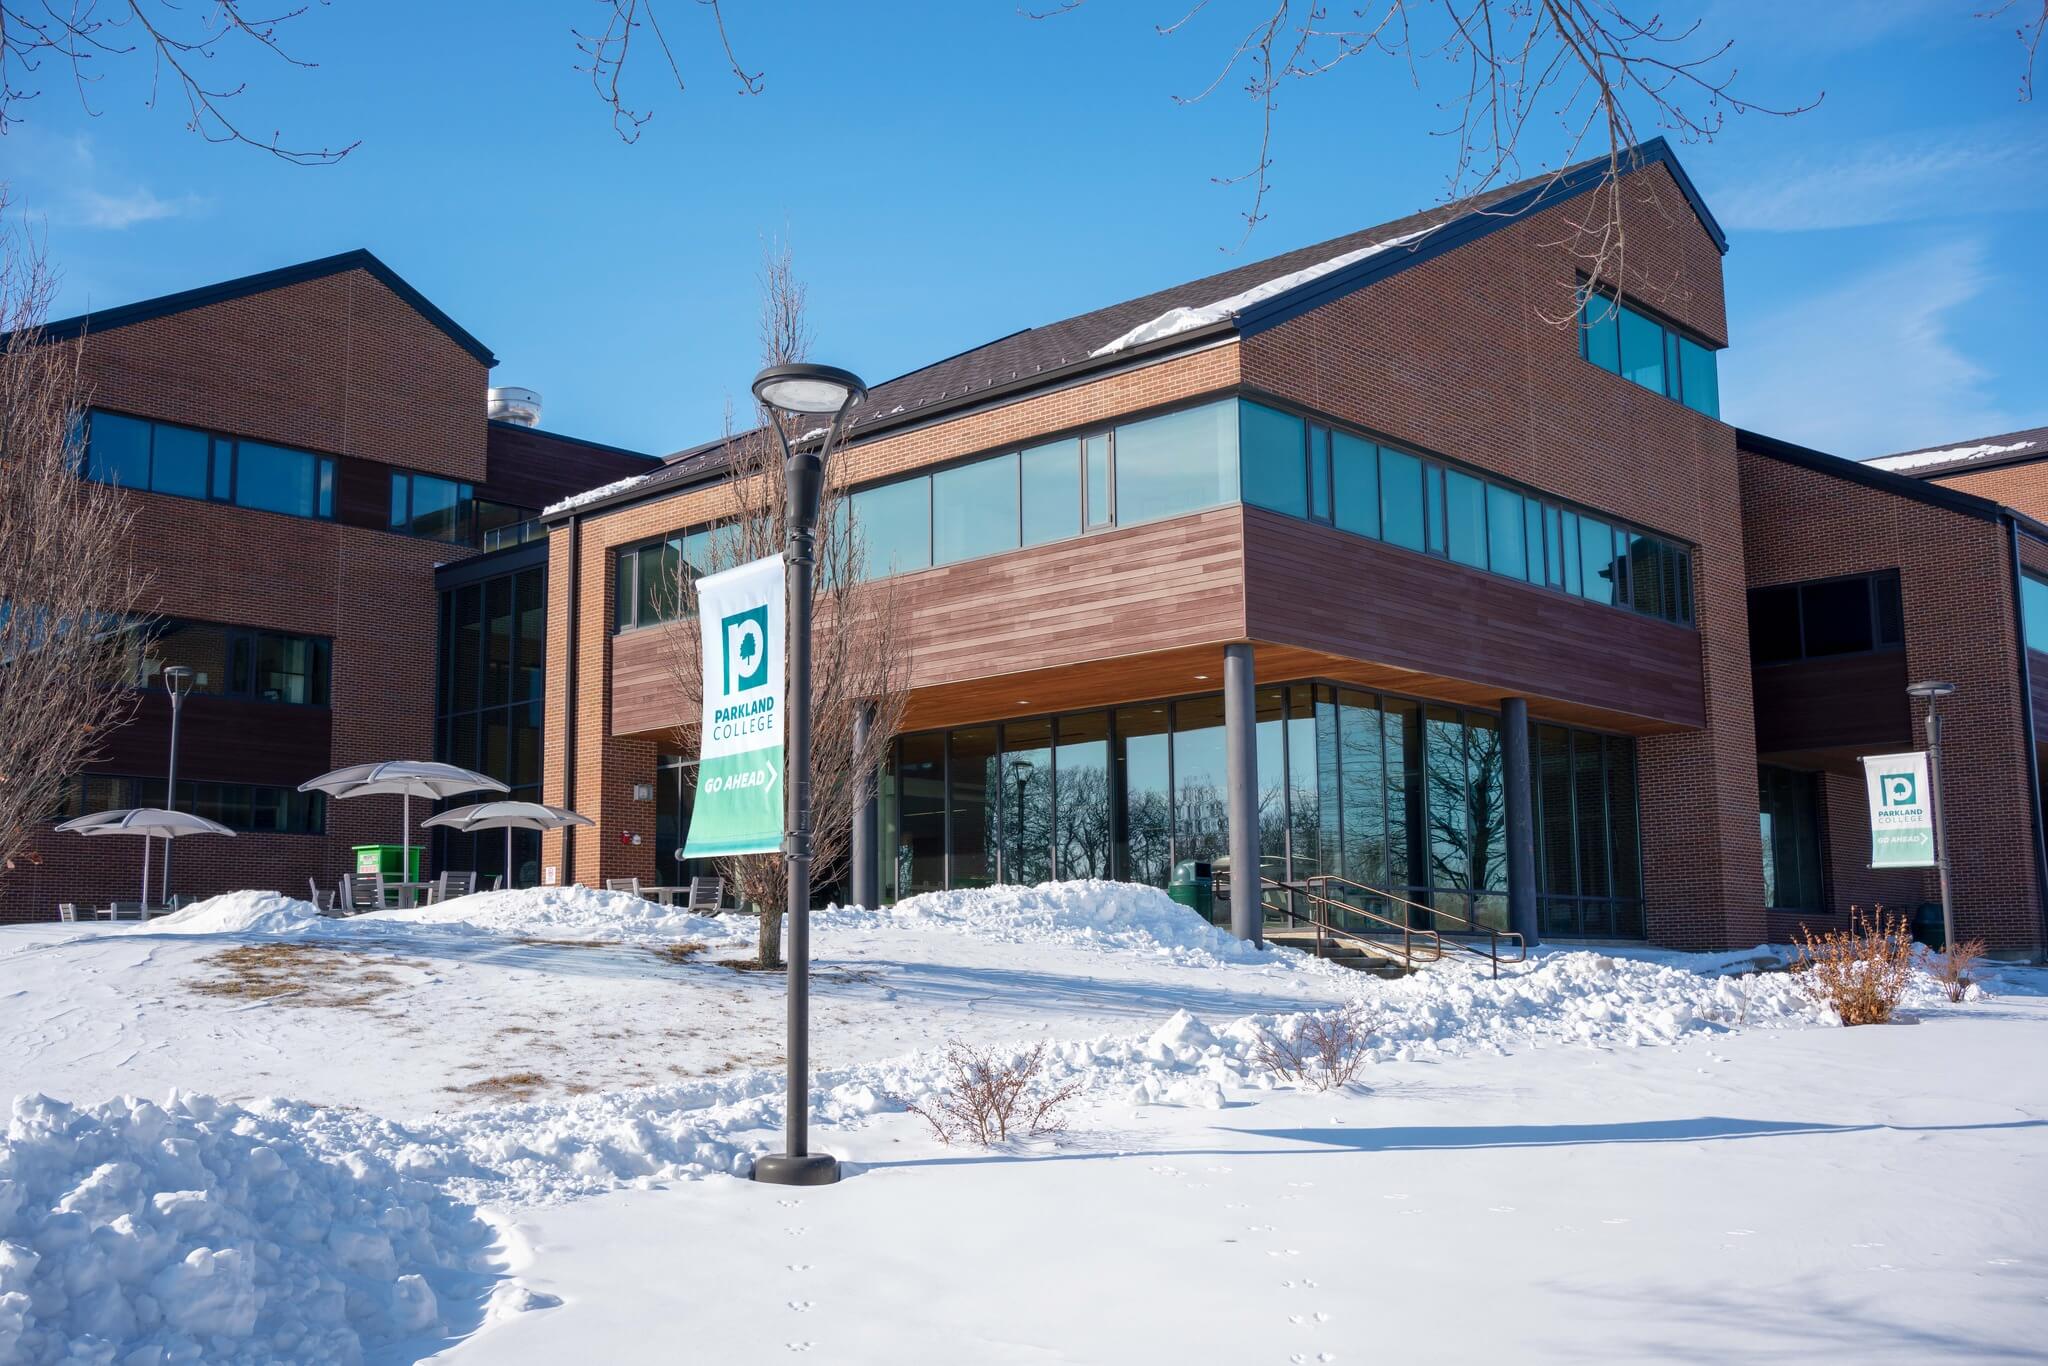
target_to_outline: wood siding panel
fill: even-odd
[[[1520,695],[1622,714],[1672,726],[1697,727],[1705,722],[1698,632],[1592,603],[1428,556],[1256,509],[1246,507],[1247,627],[1252,639],[1378,663],[1482,687],[1492,699]]]
[[[1753,674],[1754,706],[1758,751],[1762,753],[1912,744],[1911,711],[1907,694],[1907,653],[1902,649],[1828,659],[1811,659],[1756,668]]]

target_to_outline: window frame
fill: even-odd
[[[1795,631],[1799,652],[1790,658],[1766,660],[1756,657],[1755,634],[1752,630],[1750,660],[1752,668],[1775,668],[1797,664],[1861,658],[1906,649],[1906,627],[1900,569],[1895,567],[1858,573],[1752,586],[1745,593],[1746,614],[1753,623],[1755,598],[1760,594],[1777,591],[1789,591],[1793,605]],[[1869,648],[1816,654],[1809,648],[1806,626],[1806,589],[1861,582],[1864,586],[1865,609],[1872,644]],[[1881,585],[1888,585],[1899,595],[1898,640],[1886,640],[1882,626],[1883,616],[1879,601]]]

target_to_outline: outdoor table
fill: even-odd
[[[392,904],[390,899],[395,896],[395,908],[410,908],[419,904],[420,894],[433,887],[434,883],[430,881],[393,881],[387,880],[383,884],[387,899],[387,904]]]
[[[641,889],[642,895],[656,901],[665,906],[673,906],[678,896],[686,899],[691,889],[688,885],[644,885]]]

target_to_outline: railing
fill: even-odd
[[[1260,877],[1260,900],[1262,911],[1283,917],[1291,923],[1306,922],[1316,935],[1316,957],[1327,957],[1327,942],[1333,938],[1350,942],[1374,956],[1397,960],[1410,971],[1422,963],[1441,961],[1445,944],[1436,930],[1422,929],[1347,903],[1333,903],[1328,898],[1307,890],[1304,886]],[[1330,921],[1329,910],[1332,903],[1349,913],[1376,923],[1401,936],[1399,949],[1377,935],[1347,929]],[[1217,869],[1211,884],[1217,906],[1228,906],[1229,870]],[[1313,913],[1305,917],[1292,903],[1297,895],[1309,900]]]
[[[480,550],[490,551],[546,538],[546,527],[540,519],[535,518],[507,526],[495,527],[484,531],[480,538]]]
[[[1354,889],[1374,899],[1397,903],[1413,911],[1420,911],[1430,916],[1433,926],[1445,921],[1453,922],[1453,938],[1446,942],[1439,936],[1439,944],[1447,943],[1452,951],[1486,959],[1492,966],[1493,976],[1497,979],[1499,966],[1504,962],[1512,964],[1526,961],[1526,940],[1520,933],[1495,929],[1442,909],[1415,903],[1384,889],[1333,874],[1317,874],[1304,880],[1312,903],[1333,904],[1353,913],[1384,921],[1388,919],[1363,912],[1345,899],[1313,890],[1319,886],[1327,888],[1333,885]],[[1484,951],[1474,943],[1463,942],[1454,936],[1461,933],[1475,939],[1484,935],[1488,942]],[[1516,956],[1505,959],[1501,956],[1502,941],[1508,941]]]

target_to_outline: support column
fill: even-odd
[[[1231,931],[1236,937],[1256,943],[1262,940],[1260,841],[1253,647],[1247,642],[1225,646],[1224,684],[1231,907]]]
[[[850,864],[851,896],[855,904],[873,909],[879,902],[878,861],[878,809],[874,766],[862,762],[855,778],[861,788],[852,823]],[[854,744],[857,757],[869,755],[875,711],[873,702],[863,702],[856,709]]]
[[[1534,809],[1526,699],[1514,696],[1501,702],[1501,725],[1507,849],[1508,927],[1522,936],[1531,947],[1538,943]]]

